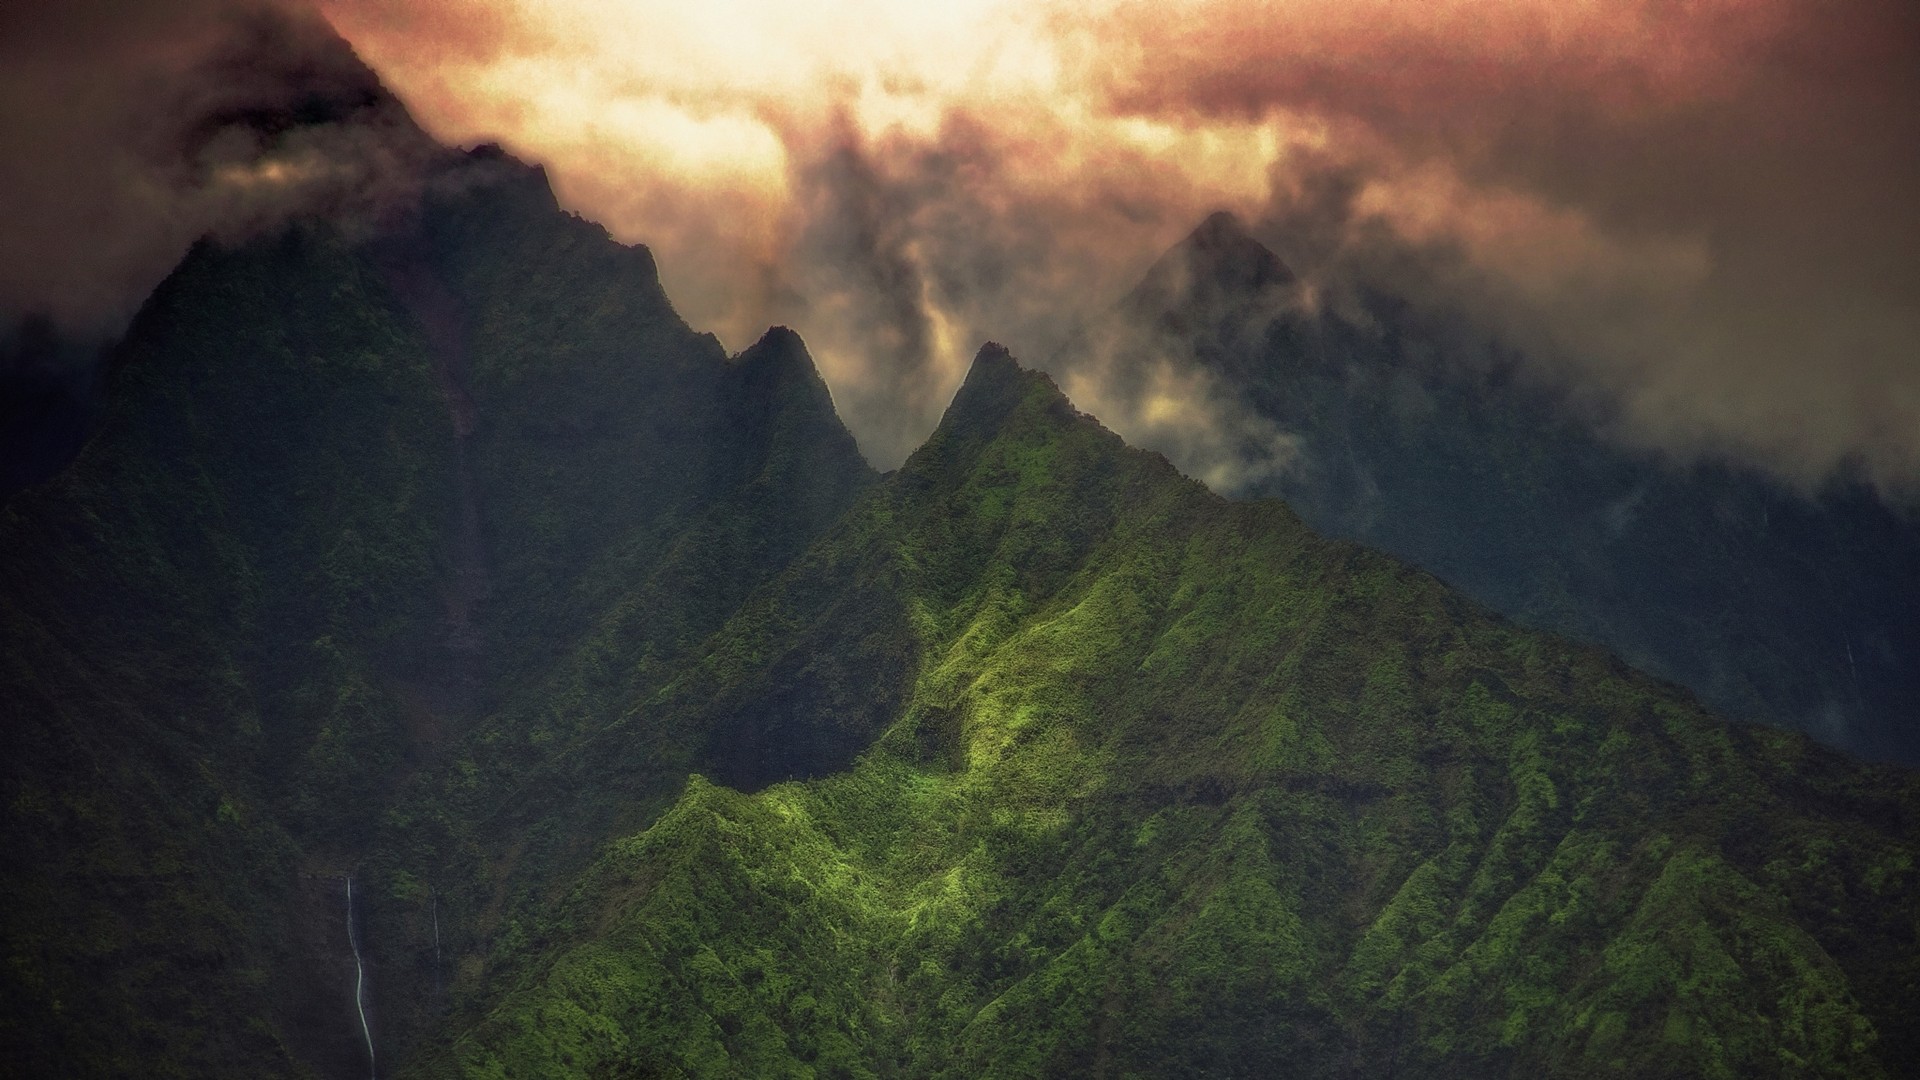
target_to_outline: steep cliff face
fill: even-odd
[[[13,743],[7,770],[7,1056],[50,1071],[261,1075],[353,1060],[346,981],[335,978],[344,925],[310,893],[336,893],[409,778],[442,765],[448,749],[651,579],[662,583],[634,648],[669,650],[716,619],[713,606],[775,571],[871,480],[798,342],[778,342],[736,362],[671,312],[648,256],[557,210],[539,172],[484,150],[445,162],[420,214],[367,235],[312,222],[231,251],[200,245],[153,296],[116,354],[107,415],[77,463],[8,501],[0,527],[0,612],[8,645],[0,707]],[[323,909],[335,920],[320,934],[309,923]],[[386,896],[365,897],[373,926]],[[233,1039],[204,1038],[212,1022]]]

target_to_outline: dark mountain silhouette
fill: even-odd
[[[1283,474],[1249,493],[1280,496],[1318,530],[1368,543],[1420,565],[1515,620],[1606,645],[1642,668],[1686,685],[1728,715],[1791,727],[1870,758],[1920,764],[1920,518],[1841,476],[1809,495],[1733,462],[1703,461],[1685,466],[1597,435],[1593,408],[1449,326],[1382,295],[1367,296],[1364,324],[1294,303],[1290,276],[1261,268],[1280,265],[1236,223],[1217,214],[1161,260],[1122,309],[1144,329],[1153,354],[1187,357],[1301,441],[1301,456]]]
[[[648,255],[557,209],[542,175],[490,149],[444,161],[439,194],[414,219],[369,236],[310,221],[233,249],[201,244],[152,297],[115,353],[110,402],[86,450],[59,475],[16,493],[0,516],[0,616],[9,655],[0,700],[7,731],[6,942],[17,962],[5,983],[0,1050],[27,1074],[274,1074],[307,1065],[340,1072],[361,1053],[340,965],[346,942],[337,904],[344,873],[364,863],[389,805],[415,778],[449,769],[481,719],[525,697],[557,660],[605,634],[619,639],[618,669],[671,657],[712,631],[744,594],[800,551],[872,478],[796,337],[780,331],[735,360],[671,312]],[[381,1036],[399,1045],[446,1003],[403,994],[405,973],[389,953],[373,970]],[[375,951],[400,917],[388,892],[367,892],[364,930]],[[232,1037],[207,1038],[207,1015]]]

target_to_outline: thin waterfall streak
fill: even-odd
[[[357,942],[357,932],[355,927],[352,888],[352,876],[348,874],[346,881],[347,915],[349,938],[356,965],[355,1004],[369,1056],[370,1080],[377,1080],[377,1069],[373,1043],[364,1005],[364,968]]]
[[[1851,677],[1856,698],[1856,707],[1864,707],[1863,696],[1861,691],[1857,668],[1851,644],[1850,635],[1843,635],[1843,640],[1845,644]]]

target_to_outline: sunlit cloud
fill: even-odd
[[[636,3],[617,0],[318,0],[320,10],[432,135],[451,143],[497,142],[546,167],[564,205],[655,251],[669,295],[691,323],[738,349],[778,322],[805,334],[850,423],[877,464],[893,464],[929,431],[981,340],[1000,339],[1031,363],[1054,363],[1062,342],[1105,314],[1153,260],[1213,209],[1235,209],[1305,277],[1298,302],[1317,303],[1361,279],[1482,322],[1486,332],[1617,402],[1620,434],[1678,454],[1735,453],[1809,479],[1854,459],[1893,483],[1920,479],[1920,265],[1920,13],[1902,0],[1488,0],[1411,4],[1378,0],[1189,0],[1093,3]],[[387,143],[367,147],[345,179],[296,146],[267,160],[208,158],[190,184],[80,143],[124,138],[143,93],[132,76],[103,90],[61,75],[85,48],[216,96],[194,61],[236,13],[305,0],[193,0],[191,20],[133,2],[141,26],[88,46],[90,18],[46,19],[10,53],[12,127],[32,140],[71,131],[70,181],[34,172],[32,144],[8,155],[35,211],[11,227],[23,251],[4,282],[9,306],[54,308],[76,324],[122,319],[193,229],[222,232],[319,199],[276,194],[377,187]],[[1193,410],[1104,399],[1122,434],[1173,443],[1169,418],[1230,426],[1215,388],[1192,384]],[[121,190],[112,220],[165,222],[130,241],[62,244],[90,214],[67,190]],[[136,185],[84,167],[96,156],[148,170]],[[66,116],[32,106],[51,91],[93,111]]]
[[[1313,169],[1344,168],[1361,175],[1345,223],[1457,256],[1426,298],[1466,307],[1521,344],[1598,373],[1652,440],[1794,457],[1803,472],[1864,452],[1895,471],[1920,462],[1920,438],[1887,437],[1897,420],[1863,416],[1851,390],[1833,393],[1786,358],[1756,360],[1760,390],[1731,358],[1749,339],[1721,325],[1770,282],[1741,282],[1738,267],[1756,227],[1714,149],[1757,122],[1749,113],[1784,93],[1850,95],[1794,57],[1860,48],[1788,0],[1433,3],[1193,0],[1085,5],[729,3],[699,7],[565,0],[487,6],[494,37],[455,51],[415,51],[419,30],[389,4],[326,0],[327,14],[438,135],[459,142],[492,137],[549,166],[562,198],[624,239],[657,247],[670,293],[690,320],[739,348],[769,322],[789,322],[805,333],[869,453],[887,465],[925,434],[978,340],[996,336],[1039,361],[1076,320],[1094,318],[1154,256],[1212,208],[1273,213]],[[1698,205],[1648,184],[1657,159],[1695,168],[1672,183],[1713,183]],[[1879,301],[1877,353],[1911,347],[1912,322]],[[1765,180],[1828,195],[1824,181],[1756,150]],[[1665,402],[1690,393],[1719,397],[1685,424]],[[1802,431],[1789,446],[1767,430],[1798,409]],[[1357,264],[1333,237],[1324,269],[1352,272]],[[457,0],[435,22],[458,19]]]
[[[330,2],[326,12],[437,136],[459,143],[491,138],[548,165],[561,198],[623,239],[655,247],[670,294],[690,321],[739,349],[774,321],[801,329],[871,456],[889,465],[925,436],[982,339],[1000,337],[1035,361],[1060,335],[1061,319],[1113,300],[1154,254],[1216,206],[1255,212],[1268,200],[1269,172],[1288,144],[1323,137],[1307,122],[1288,117],[1221,117],[1201,124],[1118,112],[1084,75],[1086,41],[1048,9],[1002,3],[659,6],[612,3],[523,3],[493,10],[501,30],[495,42],[421,60],[410,44],[419,30],[388,5]]]

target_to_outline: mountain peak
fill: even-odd
[[[771,327],[751,346],[736,356],[735,361],[742,366],[761,367],[782,367],[803,366],[811,371],[813,365],[810,355],[800,335],[789,327],[777,325]]]
[[[1293,284],[1298,278],[1277,255],[1258,241],[1235,214],[1223,210],[1212,213],[1184,239],[1155,262],[1123,307],[1149,317],[1206,315],[1248,301],[1268,291]]]
[[[988,341],[981,347],[971,365],[962,387],[963,394],[967,387],[1017,379],[1026,371],[1006,347],[996,342]]]
[[[1064,395],[1043,372],[1023,367],[1003,345],[989,341],[979,350],[963,382],[947,408],[936,431],[915,457],[933,447],[989,441],[999,432],[1009,417],[1034,395],[1044,395],[1063,416],[1075,415]]]
[[[1187,244],[1221,244],[1252,240],[1244,224],[1236,214],[1227,210],[1217,210],[1207,216],[1203,221],[1188,237]]]
[[[784,325],[775,325],[768,328],[756,344],[755,348],[777,348],[788,351],[797,350],[802,353],[807,352],[799,333]]]
[[[941,426],[978,430],[995,428],[1037,384],[1043,383],[1056,394],[1049,379],[1041,373],[1023,367],[1005,347],[996,342],[986,342],[978,352],[965,379],[953,398]]]
[[[518,158],[498,143],[484,142],[450,156],[449,160],[460,173],[453,190],[489,189],[505,194],[537,213],[551,214],[561,210],[544,166]]]
[[[800,335],[787,326],[772,326],[754,344],[734,357],[730,363],[738,381],[732,392],[764,409],[778,409],[798,406],[835,429],[841,426],[829,391]]]

